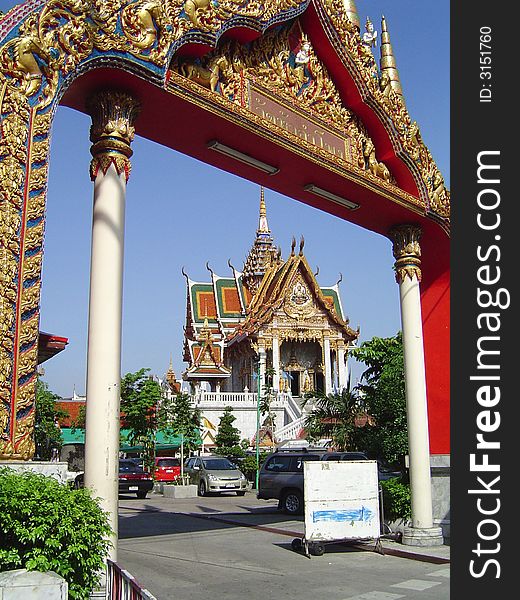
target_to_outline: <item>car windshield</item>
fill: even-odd
[[[210,459],[203,459],[203,465],[206,470],[233,470],[237,468],[232,463],[228,459],[224,458],[214,458]]]
[[[133,472],[142,473],[144,472],[141,466],[136,463],[137,462],[131,461],[120,461],[119,464],[119,472]]]
[[[180,463],[179,459],[171,458],[173,459],[162,459],[158,460],[157,465],[157,467],[165,468],[166,467],[179,467]]]

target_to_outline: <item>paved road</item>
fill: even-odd
[[[373,543],[363,548],[342,544],[327,544],[324,556],[308,558],[291,550],[290,544],[295,535],[303,533],[303,519],[292,520],[276,510],[276,502],[258,501],[252,492],[240,499],[233,495],[180,500],[166,499],[156,493],[142,501],[129,497],[120,497],[120,520],[118,562],[159,600],[207,600],[215,597],[230,600],[247,600],[286,599],[313,600],[320,597],[329,600],[444,600],[449,599],[449,548],[417,549],[422,555],[414,559],[396,556],[408,548],[393,542],[385,542],[385,555],[373,551]]]

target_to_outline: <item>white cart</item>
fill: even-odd
[[[378,469],[376,461],[304,461],[304,537],[293,539],[292,548],[297,551],[303,549],[307,557],[314,555],[319,556],[324,554],[326,542],[376,540],[376,548],[380,548],[380,515]]]

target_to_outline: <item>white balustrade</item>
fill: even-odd
[[[277,442],[281,442],[285,440],[298,438],[297,437],[301,430],[304,426],[305,422],[305,417],[302,416],[294,421],[283,427],[275,430],[275,435]]]
[[[213,392],[201,391],[194,395],[193,399],[196,406],[206,405],[207,406],[212,405],[234,406],[239,405],[244,407],[249,406],[256,406],[258,401],[258,397],[256,393],[252,392]],[[283,407],[288,403],[289,399],[292,400],[288,394],[284,393],[279,393],[276,397],[271,400],[271,407]]]

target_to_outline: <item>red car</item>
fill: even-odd
[[[181,475],[181,467],[179,458],[169,457],[156,457],[155,462],[155,475],[154,473],[155,480],[159,482],[172,481]]]

